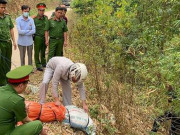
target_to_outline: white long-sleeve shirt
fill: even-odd
[[[65,57],[55,57],[51,58],[47,64],[47,68],[51,68],[54,71],[52,79],[52,86],[53,92],[57,93],[58,96],[57,90],[58,92],[58,85],[60,81],[60,79],[68,80],[68,74],[70,67],[70,66],[74,64],[71,60]],[[86,98],[85,92],[85,88],[83,83],[78,83],[77,86],[80,93],[81,100],[85,100]]]

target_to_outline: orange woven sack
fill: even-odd
[[[29,101],[25,101],[27,113],[29,118],[32,120],[36,120],[39,119],[41,108],[41,104],[37,103],[38,102]]]
[[[40,120],[45,121],[43,120],[48,120],[47,116],[50,118],[48,119],[53,118],[55,120],[57,120],[61,122],[62,121],[65,119],[65,115],[66,111],[65,107],[61,105],[62,106],[56,106],[54,102],[51,102],[43,104],[43,107],[41,115]]]
[[[30,101],[27,101],[25,102],[26,104],[28,116],[30,119],[34,120],[38,119],[43,122],[50,122],[56,120],[60,121],[60,122],[64,120],[65,116],[65,114],[66,110],[64,106],[57,106],[52,102],[46,103],[42,105],[38,103]]]

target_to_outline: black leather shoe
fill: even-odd
[[[38,71],[43,71],[43,69],[41,68],[37,68]]]

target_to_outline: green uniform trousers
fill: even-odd
[[[42,37],[36,35],[34,39],[34,58],[35,60],[36,68],[40,68],[45,65],[46,65],[45,51],[46,51],[45,39],[46,38]]]
[[[41,122],[38,120],[34,121],[33,121],[26,124],[24,124],[15,128],[14,130],[7,134],[8,135],[39,135],[41,132],[43,127]]]
[[[55,56],[63,56],[63,47],[64,39],[54,39],[50,38],[49,43],[49,51],[48,60]]]
[[[11,63],[12,49],[12,42],[10,41],[0,41],[0,86],[6,85],[7,84],[6,73],[10,71],[11,67]]]

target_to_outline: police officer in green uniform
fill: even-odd
[[[63,46],[67,47],[67,31],[68,31],[66,23],[62,18],[63,14],[63,8],[61,7],[57,7],[55,10],[55,16],[53,18],[49,19],[49,20],[45,27],[45,38],[47,47],[49,44],[49,53],[48,60],[53,57],[56,56],[63,56]],[[49,40],[48,38],[49,36]]]
[[[41,68],[46,66],[45,49],[46,51],[45,37],[45,33],[44,29],[46,24],[48,21],[48,17],[44,15],[45,10],[46,6],[44,3],[39,3],[38,5],[37,3],[38,14],[36,16],[32,17],[34,19],[36,30],[36,32],[34,36],[34,57],[37,70],[42,71],[44,70]]]
[[[24,98],[17,94],[23,93],[22,92],[26,89],[29,79],[29,75],[32,71],[34,67],[27,65],[29,66],[25,66],[19,67],[7,73],[6,75],[8,79],[8,84],[5,86],[0,87],[0,135],[38,135],[41,133],[42,135],[46,135],[47,134],[40,121],[36,120],[37,121],[32,121],[27,115],[24,100]],[[22,121],[23,125],[15,127],[18,121]]]
[[[16,49],[16,45],[14,36],[14,32],[13,30],[14,26],[12,22],[11,17],[7,14],[5,12],[7,2],[4,0],[0,0],[0,86],[2,86],[6,84],[7,82],[6,78],[6,74],[11,68],[11,63],[12,49],[12,45],[11,38],[12,38],[14,49]]]
[[[62,18],[65,20],[67,26],[67,24],[68,20],[66,16],[67,9],[65,5],[62,5],[58,6],[63,8],[63,14]],[[52,17],[56,16],[55,15],[55,12],[52,12],[51,18]]]

